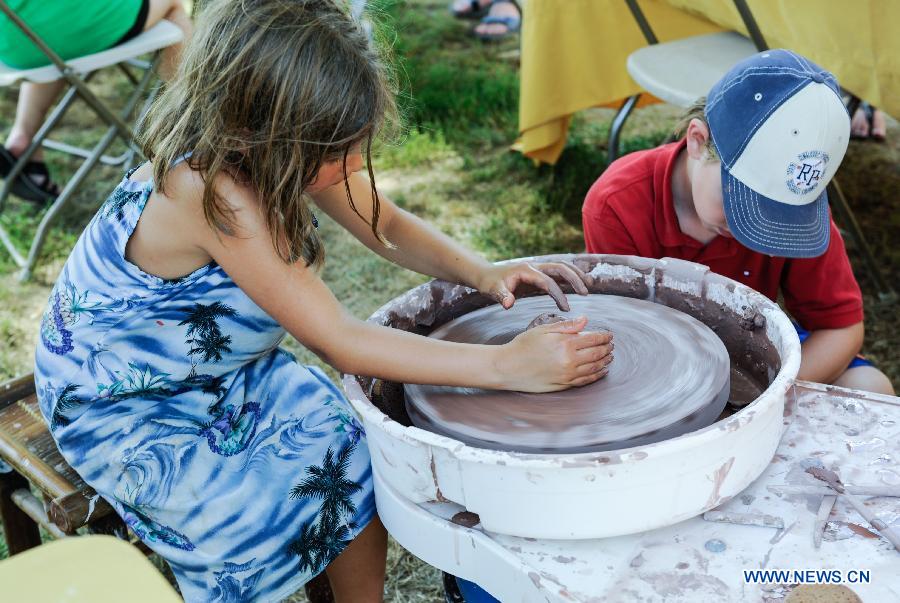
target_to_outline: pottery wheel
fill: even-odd
[[[409,384],[405,386],[407,410],[415,426],[483,448],[529,452],[580,452],[626,448],[668,439],[713,423],[727,402],[729,390],[729,356],[723,343],[707,326],[685,313],[648,301],[609,295],[572,296],[568,298],[572,309],[567,317],[588,316],[587,330],[608,330],[614,332],[614,360],[606,377],[587,386],[551,393],[537,394]],[[450,341],[499,345],[514,339],[540,314],[559,311],[549,296],[520,299],[510,311],[494,305],[466,314],[433,331],[429,336]]]

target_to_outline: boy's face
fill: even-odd
[[[721,177],[720,161],[706,159],[697,163],[692,178],[692,193],[696,212],[698,218],[705,228],[722,236],[731,237],[724,211],[724,206]]]
[[[694,160],[691,175],[692,195],[697,216],[704,228],[721,236],[732,237],[725,217],[721,175],[721,165],[719,160],[710,157],[708,146],[710,139],[708,127],[700,120],[694,118],[689,125],[687,133],[687,150],[690,157]]]

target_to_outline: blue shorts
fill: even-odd
[[[455,577],[461,595],[465,603],[501,603],[495,598],[475,583],[458,577]]]
[[[875,366],[873,363],[861,355],[857,354],[851,361],[847,367],[849,369],[864,366]],[[798,334],[801,344],[808,338],[810,333],[807,330],[795,323],[793,323]]]

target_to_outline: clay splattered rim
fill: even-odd
[[[786,394],[795,381],[800,365],[800,341],[795,329],[787,317],[775,303],[756,291],[732,279],[717,276],[758,305],[758,310],[766,317],[766,326],[771,325],[781,334],[779,350],[781,366],[775,377],[758,398],[731,416],[700,429],[661,442],[608,451],[573,453],[535,453],[500,451],[474,447],[449,437],[436,434],[414,426],[406,427],[392,419],[375,406],[365,393],[355,375],[342,374],[342,384],[348,399],[365,420],[379,425],[391,436],[415,445],[425,445],[443,449],[457,459],[471,462],[523,467],[591,467],[642,461],[648,458],[659,457],[702,446],[737,430],[753,421],[756,416],[776,405],[783,407],[777,418],[780,430]],[[505,260],[499,264],[530,261],[573,260],[577,258],[597,258],[599,263],[611,264],[605,260],[612,257],[629,257],[598,254],[556,254]],[[382,316],[405,298],[414,298],[416,293],[430,287],[433,281],[428,281],[394,298],[375,311],[368,320]],[[658,264],[660,260],[639,258],[647,263]]]

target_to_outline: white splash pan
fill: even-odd
[[[361,418],[367,434],[376,480],[383,480],[410,502],[452,501],[479,515],[484,531],[540,539],[590,539],[631,534],[666,526],[695,516],[726,502],[755,480],[769,464],[781,436],[785,396],[798,373],[801,347],[794,327],[776,304],[744,285],[712,273],[705,266],[672,259],[654,260],[625,256],[579,254],[524,258],[514,261],[572,260],[596,278],[595,292],[637,296],[685,311],[710,324],[730,311],[738,317],[718,329],[732,356],[747,354],[746,341],[777,355],[781,369],[769,369],[770,384],[761,396],[731,417],[674,439],[628,449],[578,454],[527,454],[482,449],[394,421],[375,406],[368,396],[372,380],[345,374],[342,382],[348,398]],[[489,302],[468,288],[435,280],[407,292],[375,312],[369,320],[409,330],[426,331]]]

